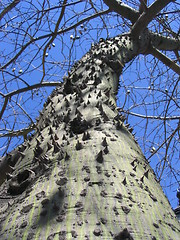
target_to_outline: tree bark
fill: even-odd
[[[51,94],[44,106],[37,123],[37,130],[34,135],[2,160],[0,169],[1,173],[8,171],[7,179],[0,188],[0,239],[105,239],[178,239],[180,235],[179,224],[158,182],[153,171],[146,160],[132,134],[132,129],[123,125],[123,118],[117,109],[115,96],[118,89],[119,76],[125,63],[129,61],[138,54],[146,50],[148,43],[144,34],[137,40],[131,39],[127,33],[108,40],[101,39],[99,44],[92,46],[91,50],[75,65],[68,76],[64,78],[64,83]]]

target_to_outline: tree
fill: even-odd
[[[0,168],[1,178],[1,213],[0,218],[1,238],[8,239],[14,238],[21,239],[89,239],[93,238],[111,239],[179,239],[179,224],[158,182],[154,173],[136,141],[131,133],[132,129],[123,123],[126,118],[122,114],[123,109],[116,107],[116,95],[118,91],[120,74],[127,64],[140,54],[151,54],[160,60],[177,74],[180,72],[178,64],[166,56],[162,51],[175,51],[177,58],[180,45],[178,35],[171,37],[150,30],[146,27],[156,16],[163,9],[171,2],[157,0],[148,7],[146,1],[141,1],[140,12],[130,6],[118,1],[103,1],[110,9],[99,12],[93,2],[89,1],[92,8],[96,10],[95,14],[87,19],[78,21],[72,29],[80,25],[91,18],[103,15],[114,11],[123,16],[127,29],[130,21],[132,25],[129,31],[105,40],[101,38],[97,44],[93,44],[90,50],[73,67],[63,79],[63,83],[53,84],[58,86],[48,98],[36,124],[26,129],[26,133],[34,127],[34,133],[26,139],[24,143],[9,153],[2,159]],[[38,38],[35,34],[19,48],[13,58],[8,58],[1,68],[3,74],[9,66],[23,54],[27,47],[33,43],[46,39],[42,52],[43,75],[39,85],[29,86],[16,90],[19,93],[48,84],[43,82],[47,72],[45,59],[48,47],[52,45],[55,38],[68,29],[59,28],[59,24],[69,22],[65,17],[65,10],[68,5],[75,5],[81,2],[69,3],[64,1],[57,6],[61,11],[54,31]],[[43,11],[38,11],[39,15],[34,24],[42,31],[41,24],[43,14],[49,11],[43,3]],[[15,0],[1,14],[1,18],[20,2]],[[4,95],[4,103],[1,113],[1,118],[4,113],[7,103],[14,93],[10,95]],[[71,36],[73,46],[78,36]],[[178,131],[178,127],[171,136],[173,137]],[[29,72],[31,60],[27,66]],[[89,6],[85,0],[85,7]],[[17,80],[24,80],[19,76]]]

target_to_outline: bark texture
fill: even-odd
[[[64,78],[64,83],[50,95],[37,122],[37,130],[34,135],[17,149],[4,158],[0,168],[2,182],[7,171],[7,179],[0,187],[0,239],[114,239],[159,239],[179,239],[180,235],[179,224],[160,186],[157,182],[153,171],[144,157],[137,143],[131,133],[132,129],[123,124],[123,116],[117,111],[115,95],[118,89],[119,76],[125,63],[129,61],[138,54],[147,50],[148,40],[146,34],[142,35],[135,41],[127,34],[106,40],[101,39],[99,44],[92,46],[91,50],[75,65],[68,76]]]

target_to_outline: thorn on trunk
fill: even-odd
[[[79,141],[79,139],[76,144],[76,150],[80,150],[84,147],[83,146]]]
[[[141,182],[144,183],[144,174],[140,179]]]
[[[105,112],[103,111],[101,114],[103,118],[103,119],[105,122],[109,120],[109,119]]]
[[[104,154],[107,154],[109,151],[107,145],[104,149]]]
[[[117,130],[121,130],[122,128],[122,123],[119,122],[119,120],[116,124],[116,128]]]
[[[148,180],[149,169],[144,173],[144,175]]]
[[[49,129],[49,135],[52,135],[53,133],[53,131],[51,127]]]
[[[102,150],[97,154],[96,159],[96,161],[99,163],[103,163],[104,159],[103,158],[103,154]]]
[[[101,97],[102,96],[101,89],[97,95],[99,97]]]
[[[133,128],[129,128],[128,130],[131,134],[133,132]]]
[[[133,160],[131,163],[131,164],[134,168],[136,160]]]
[[[72,131],[70,131],[70,134],[69,136],[71,139],[74,135]]]
[[[56,153],[60,151],[60,146],[59,148],[58,144],[54,144],[54,149],[53,153]]]
[[[62,139],[62,140],[66,140],[66,137],[64,133]]]
[[[137,166],[135,166],[134,165],[133,169],[136,173],[136,170]]]
[[[51,145],[48,141],[47,144],[48,152],[52,147],[52,143]]]
[[[67,152],[66,152],[64,157],[65,161],[69,160],[70,157]]]
[[[91,139],[90,138],[90,134],[87,132],[88,133],[84,132],[83,135],[82,139],[83,141]]]
[[[103,103],[106,105],[108,105],[109,101],[109,99],[105,100]]]
[[[122,182],[124,186],[125,185],[127,184],[126,176]]]
[[[111,89],[110,88],[105,91],[105,95],[109,98],[110,96],[110,91]]]
[[[35,148],[34,152],[34,156],[37,157],[43,152],[43,149],[39,146]]]
[[[59,140],[59,138],[56,133],[54,137],[55,140]]]
[[[119,233],[116,235],[115,234],[114,240],[133,240],[133,237],[132,237],[126,227],[125,229],[124,229]]]

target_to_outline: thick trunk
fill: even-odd
[[[4,161],[8,162],[1,169],[9,171],[9,165],[14,167],[14,171],[8,175],[8,180],[1,185],[0,239],[135,239],[176,239],[180,238],[179,225],[171,208],[155,176],[130,132],[122,123],[123,117],[119,115],[116,106],[115,95],[117,91],[119,75],[125,63],[139,53],[139,47],[143,51],[142,42],[134,42],[126,35],[105,41],[101,40],[99,45],[93,47],[74,67],[65,79],[61,88],[56,89],[48,99],[40,116],[37,124],[38,128],[34,136],[22,145],[14,153],[8,155]]]

